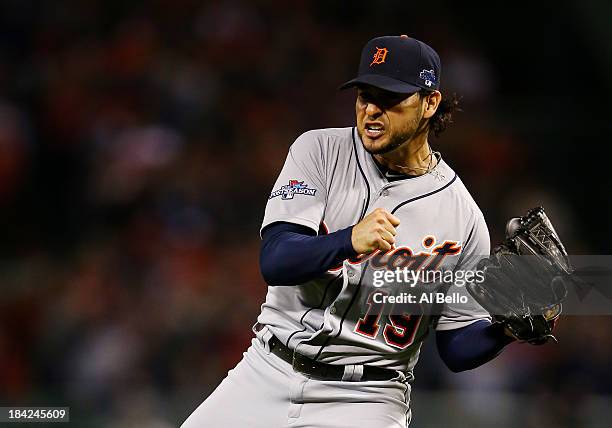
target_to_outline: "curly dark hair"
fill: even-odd
[[[428,128],[436,138],[454,121],[452,117],[455,112],[461,111],[460,104],[460,98],[453,92],[449,98],[444,97],[440,103],[436,112],[429,120]],[[432,91],[422,90],[418,92],[422,98],[432,93]]]

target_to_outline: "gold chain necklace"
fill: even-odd
[[[402,170],[407,170],[411,171],[422,170],[424,174],[431,172],[434,167],[438,165],[438,158],[442,158],[440,152],[436,151],[432,151],[430,146],[429,150],[429,154],[426,156],[429,157],[428,167],[407,167],[399,165],[393,164],[388,164],[394,167],[398,168]],[[432,165],[434,157],[436,158],[436,164]]]

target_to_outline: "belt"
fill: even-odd
[[[389,380],[398,377],[398,372],[394,370],[365,365],[348,366],[329,364],[316,361],[310,358],[295,352],[282,344],[278,338],[272,336],[268,343],[272,353],[291,365],[295,371],[300,373],[309,378],[320,380],[331,380],[340,381],[344,380],[363,381],[376,381]]]

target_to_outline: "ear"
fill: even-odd
[[[427,119],[432,117],[434,115],[438,108],[442,99],[442,94],[436,90],[424,97],[424,107],[423,118]]]

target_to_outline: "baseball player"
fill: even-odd
[[[428,143],[429,134],[442,132],[449,121],[455,102],[443,99],[440,90],[441,65],[436,51],[422,42],[406,35],[379,37],[369,41],[363,49],[357,77],[342,86],[357,88],[355,127],[313,130],[303,134],[294,142],[268,200],[261,231],[263,241],[260,258],[261,271],[269,289],[254,331],[256,337],[240,362],[184,423],[182,427],[406,427],[410,421],[410,392],[420,348],[428,332],[434,332],[440,356],[453,372],[476,368],[493,358],[514,339],[500,324],[492,323],[489,314],[464,290],[459,290],[457,298],[444,300],[438,315],[431,313],[409,313],[382,307],[389,306],[388,291],[376,294],[376,271],[407,267],[414,271],[468,271],[475,268],[477,261],[490,253],[489,234],[482,213],[455,172]]]

